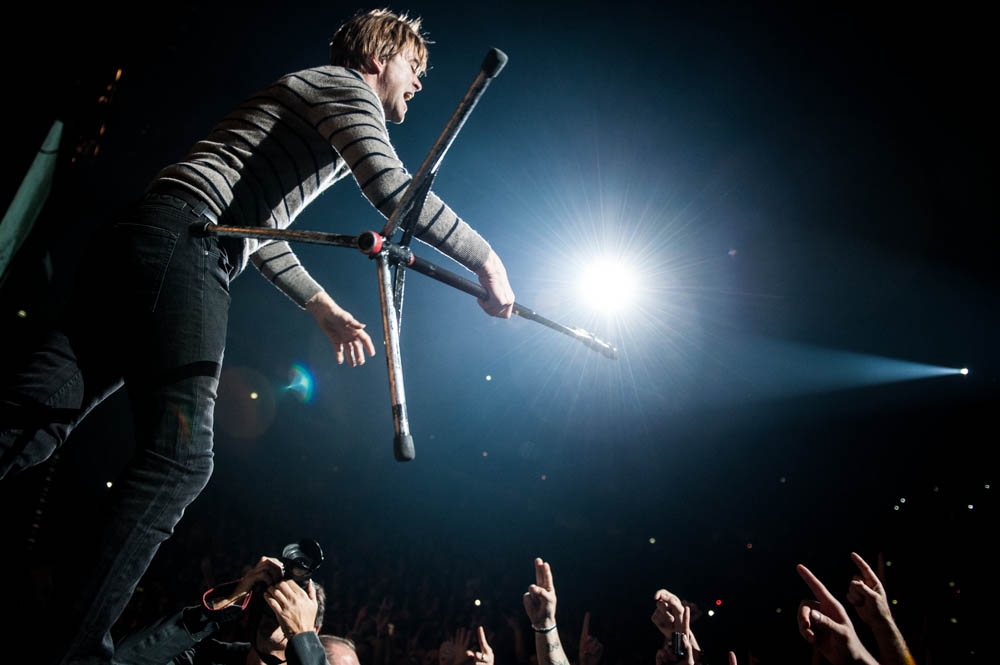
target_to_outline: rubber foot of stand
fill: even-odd
[[[415,454],[414,443],[412,435],[396,435],[394,439],[394,453],[397,461],[409,461],[414,459]]]

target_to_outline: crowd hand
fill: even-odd
[[[380,635],[385,630],[391,617],[391,612],[393,605],[392,599],[385,597],[382,601],[376,614],[375,621],[377,631]]]
[[[318,608],[318,604],[315,587],[310,579],[307,583],[307,588],[303,589],[298,583],[292,580],[285,580],[268,588],[264,593],[264,598],[274,614],[287,639],[300,633],[314,631]]]
[[[601,660],[603,653],[604,646],[599,640],[591,635],[589,630],[590,618],[590,612],[586,611],[584,616],[580,638],[578,662],[579,665],[597,665]]]
[[[814,595],[815,600],[804,600],[800,603],[797,614],[798,629],[802,637],[833,665],[877,665],[877,661],[863,645],[854,628],[842,604],[834,598],[820,580],[802,564],[797,566],[798,573]]]
[[[505,615],[504,620],[510,628],[512,632],[514,645],[514,652],[515,662],[519,664],[527,662],[522,624],[523,620],[511,615]]]
[[[476,665],[494,665],[494,653],[487,641],[485,631],[483,627],[479,625],[478,630],[479,651],[474,652],[470,650],[465,651],[466,657],[473,659]]]
[[[262,556],[255,565],[248,570],[239,581],[228,596],[211,600],[213,609],[220,609],[234,603],[243,601],[247,594],[255,588],[269,587],[281,581],[283,574],[283,565],[278,559]]]
[[[449,638],[443,641],[439,647],[438,652],[438,661],[439,665],[452,665],[456,650],[453,640]]]
[[[487,291],[488,299],[477,299],[480,306],[488,315],[508,319],[512,316],[515,297],[509,282],[505,267],[497,254],[491,249],[488,258],[481,268],[475,271],[480,284]]]
[[[528,590],[523,597],[523,602],[526,613],[533,627],[537,629],[546,629],[556,624],[555,618],[557,599],[550,564],[537,557],[534,562],[536,577],[536,583],[529,585]]]
[[[337,363],[342,365],[345,361],[352,367],[363,365],[366,360],[365,353],[374,358],[375,347],[363,324],[342,308],[325,292],[321,291],[305,304],[306,309],[312,314],[323,331],[333,344]]]
[[[665,637],[669,640],[675,632],[682,632],[684,605],[679,597],[665,589],[659,589],[654,595],[656,606],[652,615],[651,620]]]
[[[860,571],[860,575],[855,575],[849,585],[846,596],[848,601],[853,605],[864,622],[874,628],[893,621],[886,591],[882,583],[864,559],[857,554],[852,552],[850,556]]]
[[[468,647],[471,637],[471,631],[465,628],[458,628],[454,636],[450,637],[442,642],[438,650],[438,659],[439,665],[458,665],[473,656],[467,655]]]
[[[416,652],[419,648],[423,636],[427,629],[427,623],[420,623],[407,640],[407,648],[408,652]]]
[[[364,621],[367,616],[368,610],[367,604],[362,604],[357,613],[352,633],[357,633],[360,629]]]
[[[467,656],[468,648],[471,641],[472,630],[461,627],[456,630],[454,641],[453,665],[459,665],[464,662],[467,658],[473,656]]]
[[[691,609],[675,594],[665,589],[660,589],[653,595],[656,606],[651,617],[653,623],[665,637],[665,645],[669,653],[672,653],[671,642],[674,633],[678,632],[685,636],[686,640],[691,645],[688,650],[694,653],[696,661],[700,658],[701,651],[700,646],[690,626]]]
[[[690,622],[691,612],[689,607],[683,606],[681,610],[680,622],[677,626],[678,630],[671,633],[671,637],[666,639],[663,647],[656,652],[655,661],[657,665],[695,665],[700,662],[701,651],[693,639],[693,634],[690,628]],[[675,632],[680,635],[683,647],[683,655],[678,655],[673,648],[672,637]]]
[[[851,557],[858,569],[860,574],[854,576],[848,587],[846,597],[856,610],[863,621],[872,629],[878,643],[880,654],[887,665],[911,665],[914,661],[905,641],[892,616],[887,593],[881,580],[862,557],[852,552]],[[879,564],[883,563],[879,554]]]

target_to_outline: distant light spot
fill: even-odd
[[[490,375],[486,375],[485,380],[489,382],[490,381],[492,380],[492,376]]]
[[[779,607],[775,609],[777,614],[781,614],[782,613],[782,609],[783,608]]]
[[[906,503],[906,501],[905,497],[901,497],[899,500],[899,503],[902,504]]]
[[[488,456],[488,452],[487,451],[483,451],[482,454],[483,457],[487,457]]]
[[[17,316],[22,319],[27,318],[27,311],[22,309],[17,311]]]
[[[786,477],[783,476],[779,478],[779,483],[783,484],[787,482],[787,481]]]
[[[545,481],[547,478],[546,474],[542,474],[540,477],[542,481]]]
[[[746,545],[746,549],[749,549],[747,550],[753,549],[753,544],[752,542],[748,542]]]
[[[252,391],[249,396],[251,400],[255,400],[258,399],[259,395],[256,391]]]
[[[477,599],[474,600],[474,605],[477,607],[481,606],[481,600],[477,598]]]
[[[112,481],[108,481],[107,480],[106,485],[107,488],[111,488],[113,484]]]
[[[713,609],[709,609],[706,614],[708,615],[706,616],[712,617],[715,615],[715,611]]]
[[[656,541],[655,537],[650,537],[648,540],[649,544],[651,544],[651,545],[656,543]]]
[[[737,255],[737,251],[735,248],[728,250],[728,255],[731,257],[733,257]]]

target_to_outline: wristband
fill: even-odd
[[[551,632],[557,628],[557,624],[553,624],[550,628],[538,628],[532,624],[531,627],[534,632],[541,634],[546,634]]]

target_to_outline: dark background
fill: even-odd
[[[610,5],[519,3],[492,7],[439,3],[393,7],[422,16],[432,44],[430,71],[404,125],[389,128],[402,160],[415,172],[493,45],[510,56],[443,161],[434,189],[491,242],[506,263],[519,302],[556,321],[590,330],[620,348],[616,362],[532,321],[487,319],[469,296],[415,274],[408,279],[402,324],[402,358],[416,460],[394,462],[384,352],[359,369],[341,368],[311,319],[251,270],[234,282],[229,341],[217,415],[217,473],[149,574],[170,575],[162,561],[184,566],[184,537],[225,515],[273,550],[298,537],[313,536],[345,564],[388,553],[415,560],[444,553],[488,576],[499,569],[526,587],[534,555],[553,561],[562,607],[647,621],[653,591],[663,585],[705,606],[724,599],[708,630],[720,650],[774,642],[798,648],[792,612],[806,592],[793,567],[805,562],[839,593],[852,573],[849,551],[892,560],[888,585],[910,634],[931,635],[954,662],[982,660],[989,641],[982,609],[995,582],[987,542],[996,525],[992,493],[997,395],[996,130],[989,21],[969,4],[934,10],[685,3],[664,7],[622,1]],[[112,9],[26,10],[22,41],[5,44],[8,165],[1,192],[9,202],[54,118],[67,123],[55,189],[2,290],[4,337],[15,340],[58,313],[95,225],[140,193],[157,168],[179,158],[240,100],[287,71],[324,62],[328,38],[355,5],[255,7],[183,2],[148,18]],[[129,454],[129,422],[121,393],[92,415],[56,459],[3,487],[10,545],[56,567],[88,537],[87,519]],[[378,338],[381,330],[375,269],[361,254],[305,244],[297,250],[312,274]],[[580,270],[600,251],[613,253],[641,274],[635,307],[613,316],[576,295]],[[384,224],[349,179],[317,199],[294,227],[352,234]],[[297,364],[316,380],[311,401],[285,389]],[[417,254],[456,269],[419,243]],[[965,367],[969,376],[936,372]]]

